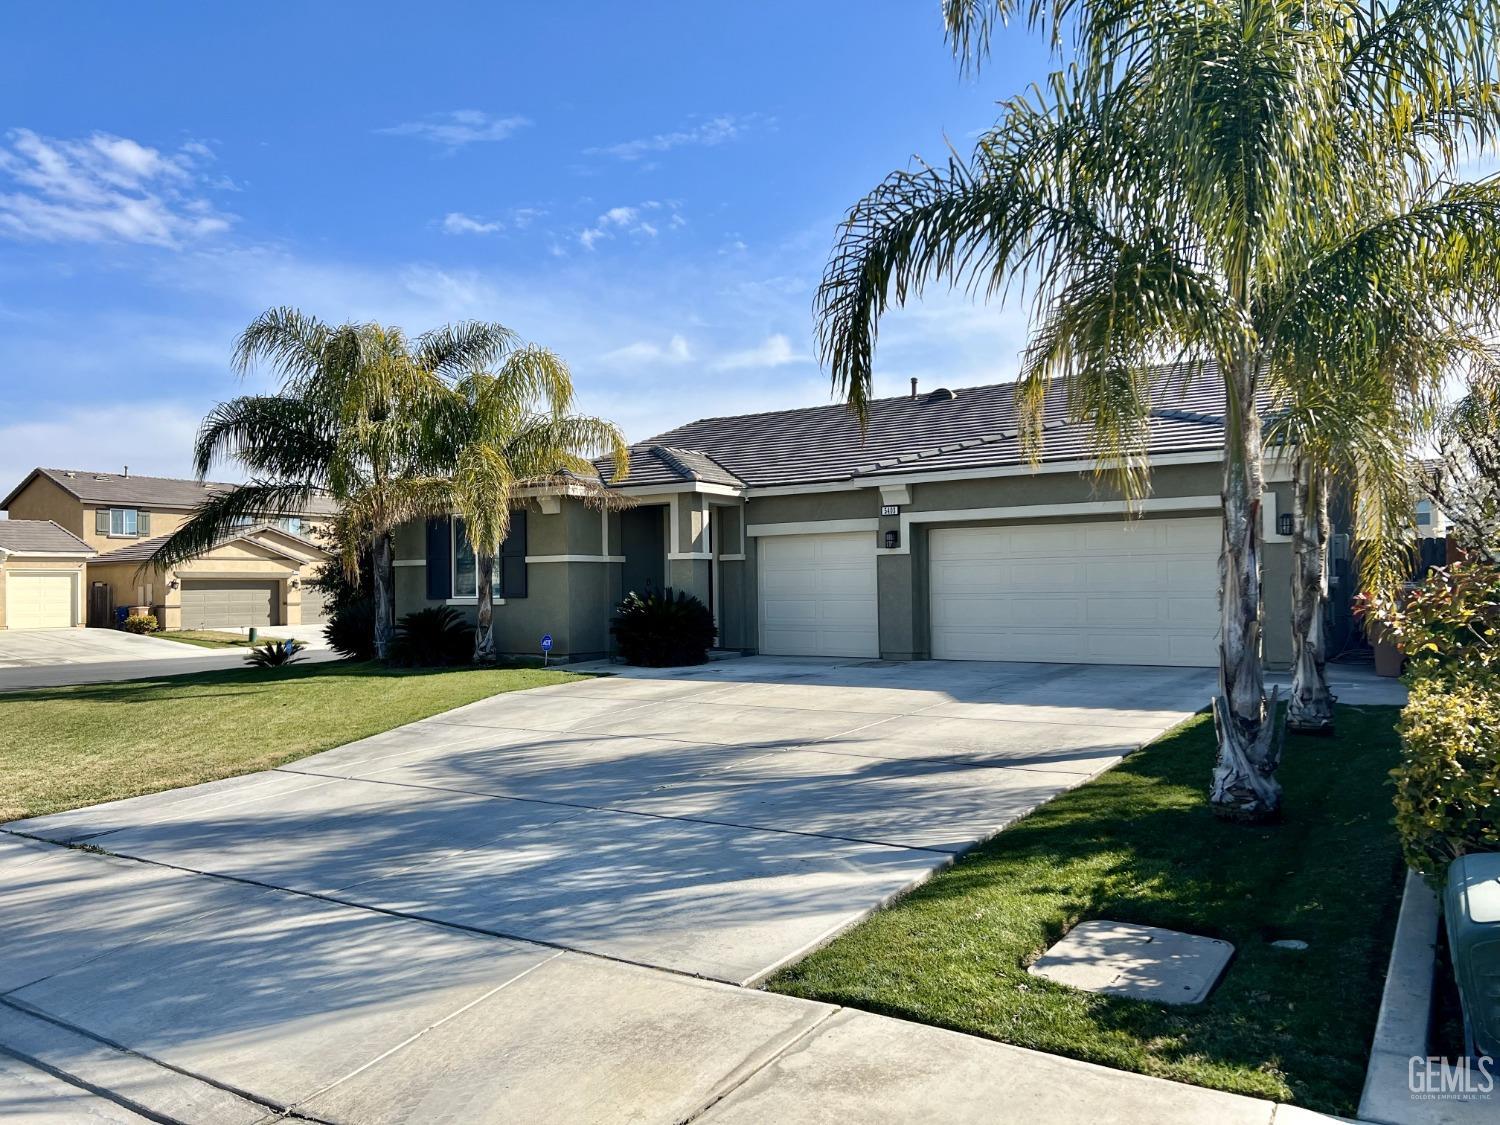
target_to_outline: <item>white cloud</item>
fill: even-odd
[[[665,345],[649,340],[637,341],[605,353],[601,358],[607,362],[614,362],[629,366],[635,366],[650,363],[681,363],[689,361],[692,357],[690,345],[682,334],[673,334]]]
[[[233,217],[218,211],[202,191],[208,186],[201,166],[213,158],[210,149],[196,141],[171,154],[126,138],[98,132],[82,140],[58,140],[41,136],[28,129],[15,129],[0,148],[0,183],[10,190],[0,190],[0,232],[17,239],[53,242],[128,242],[170,247],[227,230]]]
[[[764,121],[759,115],[721,115],[672,131],[588,149],[586,153],[590,155],[606,155],[629,161],[639,160],[651,155],[682,147],[710,147],[720,145],[736,139]]]
[[[581,231],[577,239],[585,249],[592,250],[598,242],[608,239],[619,233],[625,233],[654,238],[659,234],[659,227],[657,223],[646,218],[646,213],[666,213],[668,226],[675,230],[685,225],[675,203],[666,203],[656,200],[649,200],[633,206],[617,206],[609,209],[599,216],[593,225]]]
[[[502,141],[532,123],[528,118],[518,115],[495,117],[481,110],[461,109],[443,113],[430,115],[423,120],[404,123],[376,130],[383,134],[414,137],[452,150],[474,143]]]
[[[490,234],[504,229],[504,224],[497,220],[484,220],[459,212],[450,212],[444,218],[441,225],[444,233],[452,235],[475,234]]]
[[[174,400],[152,401],[133,400],[78,408],[66,408],[24,421],[0,424],[0,481],[7,490],[17,484],[35,467],[62,467],[119,472],[127,463],[132,473],[186,477],[191,475],[193,439],[205,409]],[[129,416],[132,424],[122,427],[119,419]]]
[[[809,357],[796,351],[788,337],[783,334],[774,334],[769,336],[758,345],[752,348],[728,353],[717,360],[713,366],[718,370],[727,371],[754,368],[773,368],[806,361]]]

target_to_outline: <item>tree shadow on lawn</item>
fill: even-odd
[[[1207,806],[1206,789],[1213,758],[1212,724],[1205,717],[1175,731],[1087,785],[1056,798],[859,928],[776,979],[777,990],[845,1003],[1109,1065],[1349,1114],[1357,1102],[1399,898],[1401,874],[1386,775],[1395,758],[1394,708],[1343,709],[1337,740],[1289,740],[1282,772],[1287,804],[1285,823],[1265,829],[1218,822]],[[1230,941],[1237,955],[1204,1005],[1176,1008],[1073,990],[1026,974],[1026,966],[1080,921],[1100,918],[1169,928]],[[1307,951],[1278,950],[1268,943],[1287,936],[1309,942]]]
[[[145,704],[155,705],[177,699],[203,700],[218,697],[238,697],[257,694],[283,684],[335,679],[361,679],[424,680],[459,673],[481,673],[543,670],[522,665],[468,666],[421,668],[390,668],[377,662],[328,661],[311,664],[296,664],[275,668],[262,669],[249,666],[96,684],[67,685],[26,689],[0,694],[0,704],[56,701]],[[217,686],[239,690],[212,692],[200,690]]]

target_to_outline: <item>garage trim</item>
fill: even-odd
[[[1221,510],[1221,498],[1217,495],[1202,496],[1146,498],[1131,505],[1124,500],[1094,501],[1046,505],[1033,505],[929,511],[903,512],[900,517],[902,534],[900,545],[894,548],[879,548],[880,554],[910,554],[911,526],[915,523],[997,521],[1001,520],[1030,521],[1052,518],[1082,518],[1097,515],[1122,515],[1135,512],[1216,512]]]

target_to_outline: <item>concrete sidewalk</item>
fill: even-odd
[[[7,937],[0,975],[0,1117],[9,1122],[169,1120],[224,1125],[289,1118],[348,1123],[708,1121],[761,1123],[1041,1122],[1261,1125],[1318,1119],[1269,1103],[1111,1070],[903,1021],[343,905],[310,897],[8,837],[0,839]]]

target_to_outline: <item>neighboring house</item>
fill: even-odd
[[[326,620],[324,606],[304,583],[329,554],[311,538],[336,511],[331,502],[318,500],[299,513],[266,513],[263,519],[230,535],[201,556],[164,572],[148,562],[152,554],[207,496],[235,486],[222,483],[74,470],[37,468],[0,503],[14,522],[49,521],[82,543],[88,553],[83,609],[68,621],[55,603],[39,618],[27,615],[28,627],[58,627],[85,623],[98,626],[114,624],[117,608],[139,608],[155,613],[164,628],[208,628],[250,625],[292,625]]]
[[[0,520],[0,628],[70,627],[85,623],[85,565],[96,554],[89,544],[51,520]]]
[[[700,420],[634,446],[629,477],[616,488],[637,504],[619,513],[587,508],[581,488],[560,487],[528,497],[497,567],[494,631],[501,651],[535,654],[543,633],[554,637],[554,655],[587,659],[610,651],[609,619],[624,591],[667,586],[694,593],[712,607],[723,648],[779,655],[1213,666],[1217,661],[1223,391],[1216,379],[1161,378],[1148,424],[1152,490],[1128,519],[1127,506],[1097,468],[1089,425],[1069,422],[1059,387],[1045,410],[1043,462],[1033,467],[1021,447],[1013,384],[941,390],[872,402],[866,433],[842,404]],[[475,561],[456,520],[404,525],[395,536],[397,612],[446,603],[473,617]],[[1277,513],[1292,510],[1288,466],[1268,458],[1269,488],[1263,499],[1266,658],[1273,667],[1289,664],[1290,537],[1278,533]]]

